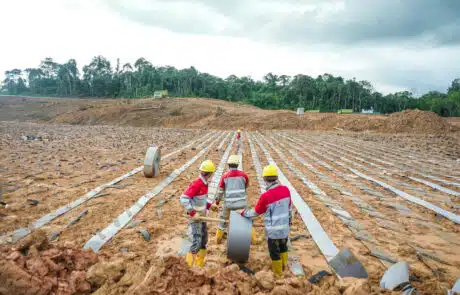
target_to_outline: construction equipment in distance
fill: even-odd
[[[161,90],[159,91],[155,91],[153,97],[153,99],[163,98],[167,98],[168,96],[168,90]]]
[[[339,114],[349,114],[353,113],[353,109],[341,109],[336,112]]]

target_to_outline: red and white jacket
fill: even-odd
[[[261,195],[254,209],[247,210],[243,211],[241,215],[248,218],[255,217],[264,214],[264,225],[267,238],[274,239],[281,239],[288,238],[292,213],[291,207],[292,203],[289,188],[278,183],[275,183],[268,187],[266,192]]]
[[[241,134],[240,133],[236,133],[236,138],[238,141],[241,137]]]
[[[246,190],[249,184],[249,179],[246,173],[242,171],[235,168],[230,168],[230,171],[225,174],[221,179],[218,188],[216,199],[217,205],[223,198],[225,202],[225,207],[229,209],[239,209],[247,207],[247,195]]]
[[[204,215],[211,205],[207,200],[208,190],[208,183],[204,177],[200,175],[201,176],[191,183],[185,192],[181,195],[180,200],[181,203],[185,208],[187,212],[190,216],[194,216],[196,212]]]

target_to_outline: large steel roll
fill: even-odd
[[[244,263],[248,261],[250,249],[251,242],[252,224],[251,220],[241,216],[240,214],[235,211],[231,211],[229,221],[228,231],[227,250],[227,258],[235,262]]]
[[[160,173],[160,149],[156,146],[150,146],[147,150],[144,161],[144,176],[149,178],[158,176]]]

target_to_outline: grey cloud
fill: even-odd
[[[445,0],[441,1],[427,0],[371,0],[367,1],[359,0],[344,0],[343,9],[333,13],[327,11],[327,5],[342,2],[337,0],[324,1],[312,0],[297,1],[293,0],[284,1],[266,0],[161,0],[150,0],[158,9],[149,10],[120,5],[121,0],[106,0],[114,11],[129,19],[148,25],[162,27],[175,32],[217,35],[229,35],[276,42],[312,44],[339,44],[343,45],[367,42],[373,43],[415,40],[419,39],[438,45],[452,45],[460,43],[460,0]],[[173,2],[178,3],[196,4],[196,11],[192,10],[184,17],[176,18],[173,12],[154,15],[155,11],[161,13],[161,7]],[[275,11],[267,9],[270,5],[283,3],[299,7],[298,11]],[[205,18],[213,19],[226,16],[230,21],[225,30],[217,30],[212,22]],[[207,7],[211,13],[204,15],[200,14],[200,7]],[[314,8],[306,11],[300,9],[303,5],[310,5]]]
[[[172,0],[150,0],[151,6],[143,9],[132,6],[128,0],[101,0],[106,2],[111,9],[125,18],[147,25],[165,28],[174,32],[208,35],[239,36],[252,40],[302,46],[308,50],[326,50],[323,52],[341,52],[345,58],[366,60],[366,66],[357,72],[352,66],[341,73],[345,77],[363,79],[382,85],[390,85],[402,89],[416,89],[418,94],[431,90],[445,91],[457,70],[453,64],[458,64],[460,56],[453,50],[460,46],[460,0],[344,0],[342,9],[330,11],[330,6],[341,1],[337,0]],[[420,56],[426,56],[419,52],[420,46],[424,49],[433,48],[451,48],[446,51],[441,50],[439,56],[431,54],[427,59],[408,60],[397,51],[402,48]],[[166,10],[170,3],[186,3],[190,9],[185,15]],[[382,46],[395,49],[395,56],[383,59],[379,55]],[[300,8],[296,10],[279,10],[269,9],[272,4],[284,4]],[[224,30],[216,28],[216,23],[222,19],[227,19],[227,25]],[[364,47],[368,50],[366,56],[360,53]],[[351,56],[343,53],[350,49],[354,52]],[[300,9],[306,5],[310,5],[309,9]],[[331,73],[335,74],[334,69],[330,69]]]

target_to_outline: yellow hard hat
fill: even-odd
[[[273,165],[268,165],[264,167],[263,172],[263,177],[278,176],[278,172],[276,167]]]
[[[228,159],[227,164],[230,164],[239,165],[239,156],[237,155],[231,155]]]
[[[238,129],[237,132],[240,133],[241,131],[242,130]]]
[[[202,162],[199,168],[200,171],[205,172],[211,172],[211,173],[215,172],[216,168],[214,164],[211,160],[206,160]]]

